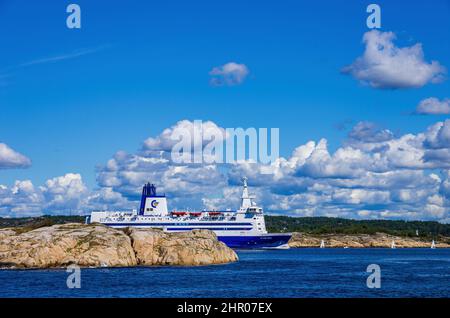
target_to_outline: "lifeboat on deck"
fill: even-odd
[[[172,212],[170,213],[174,216],[178,216],[176,217],[180,216],[184,216],[188,214],[187,212]]]

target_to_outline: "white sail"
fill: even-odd
[[[395,242],[393,239],[391,246],[392,249],[395,249],[396,247]]]
[[[432,249],[435,249],[436,248],[435,243],[435,242],[433,239],[431,246]]]
[[[321,242],[320,248],[325,248],[325,244],[323,239]]]

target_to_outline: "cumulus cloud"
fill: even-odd
[[[13,186],[9,188],[6,186],[0,184],[0,215],[4,217],[33,216],[42,214],[42,207],[43,199],[42,194],[37,191],[30,180],[23,180],[21,181],[16,181]]]
[[[239,64],[234,62],[230,62],[220,66],[214,67],[209,73],[210,77],[210,84],[216,86],[228,85],[229,86],[235,85],[242,84],[245,79],[248,75],[249,71],[248,67],[244,64]]]
[[[213,139],[220,142],[226,139],[226,131],[211,121],[197,121],[181,120],[169,128],[164,129],[162,133],[156,137],[150,137],[144,141],[143,151],[150,153],[158,153],[165,152],[170,153],[175,145],[181,141],[184,137],[188,136],[191,147],[190,153],[196,150],[201,150]]]
[[[3,143],[0,143],[0,169],[24,168],[31,166],[31,160],[25,156],[10,148],[7,144]]]
[[[440,99],[434,97],[430,97],[423,100],[418,104],[416,108],[416,113],[418,114],[431,115],[441,115],[450,114],[450,99],[446,98],[447,99],[439,100]]]
[[[398,47],[393,43],[397,36],[392,32],[382,32],[375,29],[365,33],[363,37],[363,41],[365,45],[365,51],[363,55],[359,57],[350,65],[343,68],[341,72],[351,75],[361,82],[375,88],[384,89],[417,88],[421,87],[429,83],[436,83],[442,81],[446,70],[439,62],[435,61],[428,62],[424,59],[424,55],[421,42],[409,47]]]
[[[116,192],[111,188],[107,187],[103,187],[94,191],[89,192],[84,201],[86,205],[81,207],[81,211],[85,211],[89,213],[93,210],[105,211],[106,210],[112,211],[121,210],[129,210],[133,207],[133,203],[129,201],[120,193]]]
[[[88,190],[83,182],[80,174],[68,173],[66,175],[50,179],[46,181],[45,185],[41,186],[40,189],[45,198],[45,209],[49,211],[53,210],[64,211],[79,210],[81,202]]]
[[[370,157],[358,149],[354,149],[350,147],[342,148],[338,149],[332,156],[329,152],[326,139],[321,139],[304,163],[297,168],[297,176],[305,176],[313,178],[351,178],[357,176],[366,168],[360,163],[365,162],[370,162]]]
[[[113,191],[112,188],[105,187],[100,189],[88,190],[82,179],[80,174],[72,173],[47,180],[42,186],[37,187],[29,180],[18,180],[10,187],[4,185],[0,185],[0,216],[5,217],[17,217],[47,215],[76,214],[87,214],[94,210],[111,208],[124,209],[130,207],[130,202],[123,198],[121,194]]]
[[[432,151],[448,151],[446,122],[437,123],[421,133],[396,136],[389,130],[381,128],[371,122],[360,122],[354,126],[343,146],[330,153],[326,139],[311,141],[299,146],[286,158],[280,157],[270,166],[271,174],[266,174],[268,166],[246,162],[224,165],[176,164],[166,156],[154,156],[153,150],[168,152],[171,145],[167,136],[177,128],[178,124],[145,143],[144,150],[133,154],[117,153],[98,173],[99,184],[108,187],[134,201],[144,182],[150,181],[161,185],[161,190],[171,196],[170,204],[172,208],[192,207],[214,209],[236,208],[239,204],[240,178],[244,175],[248,177],[257,201],[271,213],[310,216],[316,215],[361,218],[396,218],[444,220],[448,219],[448,178],[436,174],[436,169],[446,169],[450,160],[450,154],[442,153],[440,158],[431,160],[429,156]],[[180,127],[191,127],[192,123],[181,121]],[[202,147],[204,142],[200,139],[196,142]],[[211,127],[223,129],[211,122]]]
[[[450,200],[450,170],[446,170],[445,172],[444,170],[444,179],[440,185],[440,188],[439,193],[444,196],[447,200]]]
[[[156,183],[159,193],[165,193],[169,198],[169,209],[219,209],[238,208],[241,188],[241,177],[246,176],[257,201],[270,213],[303,216],[322,216],[375,219],[379,218],[437,220],[443,222],[449,221],[450,199],[450,119],[430,126],[423,132],[398,136],[371,123],[362,122],[355,125],[343,145],[331,153],[327,140],[310,141],[294,149],[291,155],[278,158],[270,167],[272,174],[265,174],[267,166],[256,163],[242,162],[230,164],[202,164],[173,162],[168,154],[171,149],[170,133],[179,127],[190,128],[194,122],[182,121],[145,141],[143,147],[134,153],[119,151],[103,165],[98,167],[97,176],[98,189],[89,190],[83,182],[81,176],[73,173],[47,180],[43,185],[36,187],[28,180],[18,181],[10,187],[0,185],[0,215],[7,215],[76,213],[81,214],[100,209],[137,209],[142,185],[147,182]],[[207,126],[223,131],[221,127],[211,121]],[[199,138],[196,142],[200,147],[204,147],[204,140]]]
[[[172,157],[173,146],[179,141],[178,137],[187,134],[192,137],[190,141],[192,147],[183,154],[191,157],[198,150],[202,150],[211,140],[212,136],[222,142],[226,135],[225,130],[209,120],[201,124],[183,119],[157,136],[146,139],[141,150],[131,154],[119,151],[103,166],[98,169],[97,180],[100,187],[109,187],[131,201],[135,201],[139,199],[142,185],[147,182],[157,183],[158,190],[169,195],[173,198],[171,202],[173,207],[184,208],[189,207],[202,206],[203,199],[200,192],[207,196],[220,192],[221,187],[225,187],[227,180],[219,165],[209,164],[189,163],[194,161],[190,160],[175,162]]]
[[[349,134],[349,141],[354,142],[367,142],[371,143],[376,142],[382,142],[387,141],[393,139],[394,135],[390,130],[386,129],[380,129],[376,124],[367,121],[363,121],[356,124],[352,129]]]
[[[156,158],[147,153],[129,154],[120,153],[109,160],[107,164],[99,169],[97,177],[98,184],[102,187],[110,187],[115,191],[120,193],[129,200],[135,201],[139,199],[142,185],[147,182],[152,182],[158,184],[158,191],[173,196],[172,204],[177,207],[184,208],[188,206],[201,206],[202,198],[200,194],[209,195],[221,187],[226,186],[226,180],[224,176],[217,165],[187,164],[180,164],[174,163],[169,159]]]
[[[429,128],[426,135],[425,145],[429,148],[436,149],[446,149],[450,148],[450,119],[448,119],[443,122],[439,122]]]

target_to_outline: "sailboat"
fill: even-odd
[[[323,239],[321,242],[320,248],[325,248],[325,244]]]
[[[431,245],[431,249],[435,249],[436,248],[435,241],[433,240]]]
[[[396,248],[395,241],[393,240],[391,245],[391,249],[395,249]]]

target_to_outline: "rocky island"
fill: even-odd
[[[390,248],[394,242],[396,248],[431,248],[431,241],[420,238],[397,236],[384,233],[366,234],[324,234],[320,235],[316,234],[306,234],[297,232],[293,233],[292,237],[288,244],[292,248],[320,247],[323,240],[324,246],[328,248]],[[450,239],[447,237],[442,237],[435,242],[435,248],[450,248]]]
[[[238,260],[237,254],[223,243],[219,241],[214,233],[208,230],[195,230],[183,233],[168,233],[155,229],[115,229],[99,224],[88,225],[77,223],[68,223],[30,229],[19,227],[0,229],[0,266],[4,268],[59,268],[74,264],[84,267],[117,267],[167,265],[189,266],[219,264],[234,262]]]
[[[237,261],[238,257],[234,251],[218,240],[214,232],[206,230],[196,230],[180,233],[167,233],[157,229],[140,229],[136,228],[116,229],[99,224],[86,225],[82,223],[85,218],[78,216],[45,216],[33,218],[0,218],[0,268],[59,268],[74,264],[84,267],[162,266],[167,265],[190,266],[228,263]],[[450,225],[431,222],[377,221],[361,221],[327,218],[295,218],[268,216],[268,226],[274,232],[292,232],[293,236],[289,242],[291,248],[319,247],[323,240],[325,248],[390,248],[394,240],[396,248],[430,248],[434,239],[436,248],[450,248]]]

